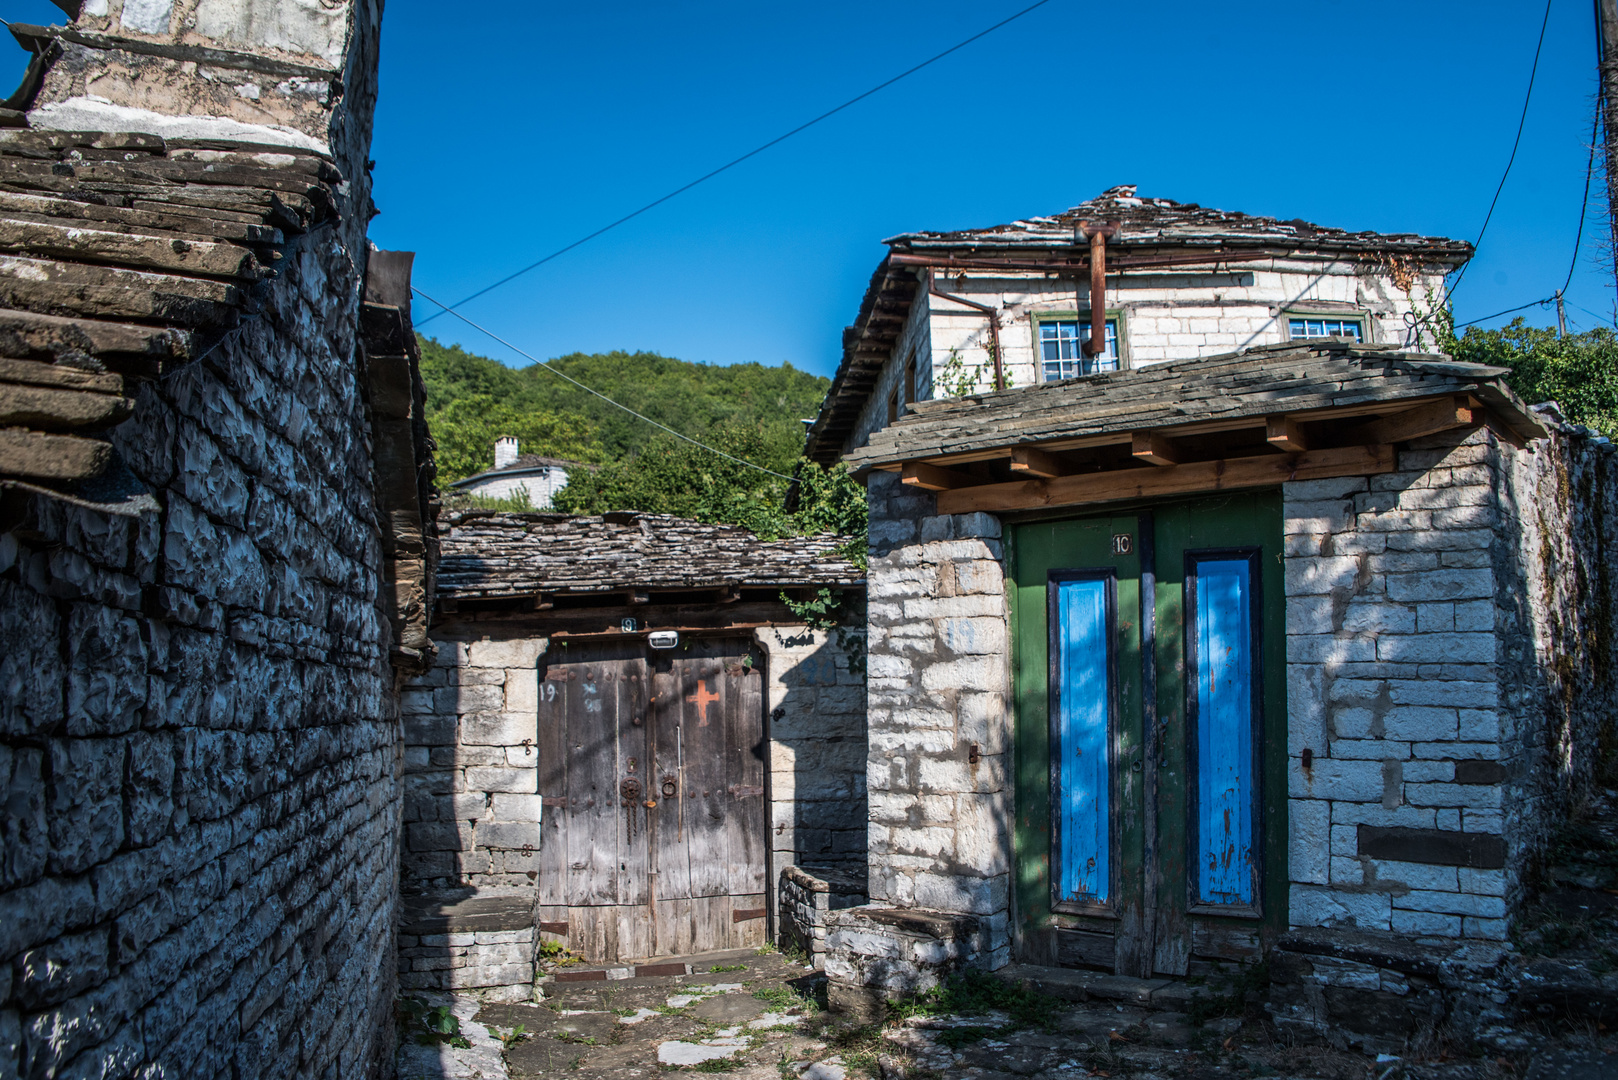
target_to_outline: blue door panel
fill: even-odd
[[[1112,689],[1110,682],[1110,577],[1060,581],[1056,586],[1059,697],[1058,736],[1058,896],[1067,901],[1104,904],[1111,899],[1111,825],[1109,748]]]
[[[1234,557],[1194,557],[1194,620],[1196,796],[1194,807],[1197,840],[1195,869],[1196,900],[1203,904],[1253,906],[1256,901],[1255,885],[1257,862],[1255,850],[1256,802],[1254,735],[1256,713],[1254,655],[1255,636],[1252,559],[1245,555]]]

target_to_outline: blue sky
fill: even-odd
[[[1511,148],[1543,8],[1539,3],[1359,0],[1213,5],[1166,1],[1151,8],[1057,0],[840,115],[465,307],[466,313],[540,357],[617,348],[651,350],[695,361],[783,363],[829,375],[885,237],[910,229],[982,226],[1063,209],[1113,184],[1136,183],[1144,194],[1336,226],[1475,238]],[[441,299],[455,300],[628,212],[1016,11],[1026,3],[886,2],[515,5],[469,22],[423,0],[390,0],[384,22],[381,98],[374,145],[378,246],[418,251],[416,284]],[[1579,214],[1596,79],[1591,5],[1555,3],[1521,150],[1478,256],[1455,300],[1462,321],[1549,295],[1566,275]],[[1568,313],[1578,329],[1612,318],[1612,278],[1601,269],[1608,239],[1597,181]],[[425,331],[503,360],[523,361],[446,315]],[[8,20],[61,21],[46,0],[7,0]],[[1529,320],[1548,326],[1554,315],[1534,307]]]

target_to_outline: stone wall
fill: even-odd
[[[813,969],[824,970],[828,945],[828,916],[830,912],[858,906],[867,902],[865,875],[855,877],[834,871],[818,870],[812,873],[796,865],[789,865],[779,873],[779,941],[782,947],[802,954]]]
[[[405,717],[405,835],[403,882],[408,891],[531,887],[538,870],[541,814],[537,758],[538,662],[548,641],[529,630],[491,628],[489,636],[474,640],[439,639],[435,667],[406,685],[402,707]],[[763,651],[771,772],[770,843],[776,870],[797,864],[865,873],[867,841],[865,814],[849,810],[865,803],[864,633],[814,630],[798,623],[762,627],[753,635]]]
[[[1108,279],[1107,310],[1120,312],[1120,351],[1129,367],[1180,360],[1286,341],[1288,313],[1359,315],[1364,319],[1369,343],[1418,346],[1407,340],[1406,313],[1421,314],[1414,298],[1442,293],[1442,278],[1417,275],[1408,294],[1384,276],[1356,273],[1356,265],[1275,262],[1233,265],[1231,272],[1135,273]],[[937,384],[955,352],[964,371],[977,373],[976,392],[993,389],[992,337],[987,315],[928,293],[924,283],[912,306],[906,329],[874,384],[844,450],[864,445],[872,433],[888,424],[888,403],[901,382],[905,365],[915,359],[920,385],[933,388],[923,399],[948,396]],[[1087,284],[1037,275],[977,275],[937,279],[943,291],[1001,309],[999,337],[1009,386],[1028,386],[1041,381],[1035,316],[1089,310]]]
[[[434,668],[407,683],[401,706],[404,717],[404,846],[401,871],[402,888],[412,892],[471,887],[530,887],[538,873],[541,811],[534,743],[537,738],[538,683],[537,662],[545,646],[544,638],[492,638],[470,641],[438,639]]]
[[[1533,853],[1565,815],[1580,781],[1588,781],[1600,735],[1610,728],[1612,615],[1606,596],[1614,554],[1600,551],[1602,525],[1616,510],[1610,454],[1562,431],[1523,450],[1481,428],[1468,435],[1420,440],[1399,453],[1399,471],[1380,476],[1287,484],[1284,489],[1287,560],[1291,919],[1294,926],[1343,926],[1421,936],[1503,939]]]
[[[8,495],[0,513],[0,767],[7,794],[0,824],[0,1076],[379,1076],[391,1052],[400,748],[388,625],[380,603],[381,551],[355,335],[370,205],[367,161],[379,25],[364,17],[352,35],[345,6],[337,112],[322,115],[321,138],[348,179],[336,221],[290,244],[259,295],[263,307],[202,358],[142,387],[132,417],[112,433],[113,444],[160,509],[117,517],[38,497]],[[84,77],[91,56],[63,77]]]
[[[1006,597],[999,520],[989,515],[937,516],[932,496],[903,487],[896,476],[878,471],[870,477],[871,557],[868,584],[869,627],[867,784],[870,821],[870,903],[978,915],[986,967],[996,968],[1010,962],[1009,918],[1011,830],[1009,675]]]

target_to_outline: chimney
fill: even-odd
[[[505,436],[497,439],[494,445],[494,459],[493,468],[497,470],[511,465],[516,462],[519,452],[519,439],[511,436]]]

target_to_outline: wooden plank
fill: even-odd
[[[1302,452],[1310,449],[1310,441],[1295,418],[1284,414],[1278,414],[1265,417],[1266,442],[1277,449],[1286,452]]]
[[[734,895],[761,894],[766,890],[766,856],[767,828],[765,816],[766,748],[764,737],[762,675],[757,663],[744,665],[741,660],[749,654],[749,642],[735,641],[725,661],[727,692],[726,713],[730,771],[726,822],[729,863],[728,891]]]
[[[603,646],[593,646],[575,650],[568,671],[569,792],[568,807],[569,882],[566,901],[571,905],[613,905],[619,902],[619,811],[616,710],[609,711],[601,662]]]
[[[731,913],[734,948],[755,948],[766,943],[768,928],[766,898],[763,893],[733,896]]]
[[[729,895],[695,897],[691,900],[693,917],[693,952],[715,951],[740,947],[734,943],[740,938],[732,919],[733,903]]]
[[[684,714],[686,778],[685,827],[691,878],[691,892],[694,897],[729,895],[729,835],[724,823],[730,807],[725,703],[728,696],[722,661],[723,647],[709,641],[693,645],[689,653],[678,662]],[[699,944],[699,948],[722,948],[728,946]]]
[[[901,483],[927,490],[940,491],[969,486],[978,482],[977,478],[968,474],[919,462],[911,462],[903,465],[901,472]]]
[[[658,874],[657,897],[660,912],[664,902],[691,897],[689,851],[684,822],[690,811],[686,801],[686,783],[682,765],[684,704],[676,666],[665,654],[655,661],[657,670],[650,673],[651,693],[649,712],[653,729],[655,765],[648,775],[656,784],[658,807],[655,813],[655,857]],[[660,948],[669,949],[660,915],[659,936]],[[673,784],[673,794],[665,792],[665,784]],[[688,927],[683,937],[688,945],[690,936]]]
[[[1055,478],[1071,474],[1074,470],[1050,454],[1034,447],[1016,447],[1011,452],[1010,468],[1013,472],[1041,478]]]
[[[688,896],[672,899],[658,899],[655,914],[657,922],[656,932],[660,955],[689,955],[695,952],[692,918],[692,899]]]
[[[1056,961],[1059,966],[1096,968],[1111,971],[1114,965],[1115,941],[1112,933],[1064,929],[1053,930],[1056,949]]]
[[[1181,464],[1183,458],[1183,452],[1173,441],[1157,431],[1138,431],[1131,434],[1131,454],[1136,459],[1157,466],[1169,466]]]
[[[651,785],[646,774],[649,759],[645,712],[637,669],[643,664],[640,656],[602,662],[603,694],[612,710],[618,740],[617,773],[619,848],[619,902],[626,905],[646,905],[649,898],[650,848],[648,832],[651,810],[645,806]]]
[[[1303,453],[1218,460],[1152,469],[1128,469],[1047,480],[1006,482],[944,492],[937,495],[939,514],[1009,511],[1090,504],[1118,500],[1269,486],[1289,481],[1351,475],[1370,475],[1394,471],[1394,457],[1390,445],[1344,447]]]
[[[653,948],[653,933],[655,919],[645,905],[626,905],[614,909],[616,916],[617,951],[614,960],[638,960],[658,955]]]
[[[569,829],[567,764],[569,759],[568,722],[567,666],[547,660],[538,670],[538,695],[535,751],[538,791],[541,797],[541,840],[537,888],[539,904],[552,908],[552,918],[563,918],[568,899],[569,859]]]
[[[1196,957],[1254,963],[1263,957],[1263,942],[1259,928],[1193,918],[1191,922],[1191,951]]]
[[[1407,441],[1482,422],[1483,410],[1475,400],[1466,395],[1455,395],[1377,420],[1357,425],[1344,436],[1351,441],[1369,443],[1393,443]]]

